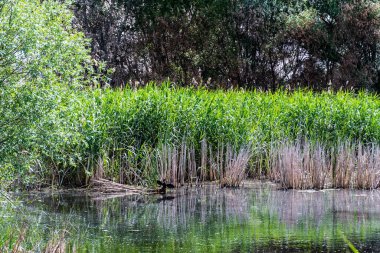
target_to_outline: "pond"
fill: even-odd
[[[380,191],[370,191],[328,190],[320,191],[275,190],[265,187],[256,188],[222,189],[216,186],[208,185],[201,187],[183,188],[172,191],[165,195],[137,195],[113,198],[95,198],[80,194],[56,194],[50,195],[42,194],[21,197],[25,208],[23,216],[27,223],[34,224],[33,233],[43,240],[48,240],[53,231],[66,229],[67,251],[86,252],[348,252],[358,250],[362,252],[372,252],[380,249]]]

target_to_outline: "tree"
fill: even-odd
[[[92,55],[97,59],[106,61],[109,68],[115,69],[112,79],[113,86],[120,86],[128,82],[145,83],[151,81],[161,81],[168,78],[181,85],[216,84],[223,87],[242,86],[250,88],[260,87],[274,90],[282,86],[299,87],[309,87],[317,89],[327,88],[329,83],[333,83],[335,88],[362,88],[375,89],[380,82],[379,51],[380,9],[378,1],[366,0],[355,1],[321,0],[264,0],[194,0],[188,1],[176,0],[115,0],[105,1],[77,0],[75,6],[77,23],[92,40]]]
[[[59,94],[56,88],[79,86],[87,82],[92,71],[90,66],[91,60],[87,47],[88,41],[82,33],[76,31],[71,24],[73,17],[66,4],[62,4],[52,0],[41,1],[37,0],[5,0],[0,3],[0,132],[0,168],[8,167],[24,158],[32,156],[33,149],[30,143],[37,142],[39,127],[50,112],[57,109],[60,100],[65,94]]]
[[[305,49],[308,53],[304,60],[304,66],[306,66],[296,79],[309,81],[314,86],[319,86],[325,88],[330,83],[336,86],[334,88],[375,88],[376,83],[379,82],[377,74],[379,70],[379,66],[378,62],[379,58],[378,44],[380,40],[380,4],[369,1],[312,1],[308,9],[310,14],[306,22],[302,24],[290,22],[287,37]]]

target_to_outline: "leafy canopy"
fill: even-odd
[[[0,86],[19,84],[52,84],[57,82],[72,85],[85,81],[84,76],[86,70],[85,66],[90,63],[89,51],[86,47],[88,42],[84,37],[84,35],[73,28],[71,24],[74,15],[69,10],[67,4],[63,4],[50,0],[45,1],[33,0],[5,0],[0,2]]]
[[[34,156],[44,148],[41,141],[44,135],[43,131],[58,131],[55,121],[57,115],[64,110],[62,103],[66,98],[72,87],[77,87],[93,80],[92,76],[91,59],[88,48],[88,40],[72,26],[73,15],[66,4],[51,0],[1,0],[0,5],[0,139],[0,181],[6,177],[12,177],[17,170],[18,177],[22,175],[21,171],[23,167],[28,168],[26,161],[32,161]]]

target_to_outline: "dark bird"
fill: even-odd
[[[169,188],[174,188],[176,187],[172,184],[168,183],[166,183],[164,179],[163,181],[157,180],[157,184],[161,186],[161,188],[157,191],[161,194],[166,194],[166,189]]]

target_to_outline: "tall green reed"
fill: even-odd
[[[239,152],[249,146],[249,159],[241,165],[245,175],[254,176],[269,176],[271,168],[271,150],[283,142],[308,143],[336,151],[344,143],[360,143],[365,147],[369,145],[378,145],[380,138],[380,101],[376,96],[365,92],[356,94],[345,92],[332,93],[328,92],[316,93],[301,90],[290,93],[286,91],[270,92],[235,90],[228,91],[173,87],[168,82],[159,86],[151,84],[141,89],[87,89],[66,94],[53,114],[45,116],[47,123],[54,116],[55,120],[51,122],[44,138],[39,140],[36,150],[39,155],[36,160],[37,169],[47,184],[84,184],[96,173],[118,182],[148,185],[154,183],[157,178],[165,178],[179,184],[194,180],[222,180],[231,161],[237,159]],[[227,148],[231,150],[230,154],[226,153]]]

